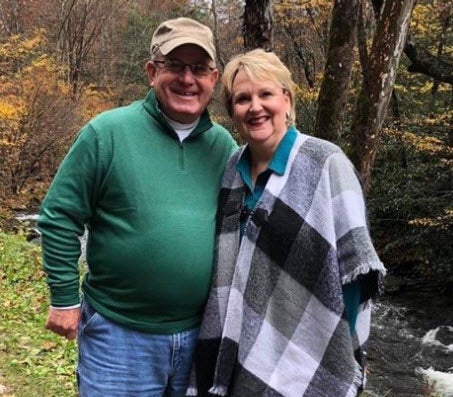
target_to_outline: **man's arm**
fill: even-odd
[[[38,222],[38,226],[42,234],[43,268],[47,275],[47,282],[50,288],[51,302],[46,327],[56,333],[72,340],[75,336],[80,315],[80,292],[79,258],[81,253],[79,237],[84,233],[85,224],[92,215],[96,194],[96,187],[99,183],[98,158],[98,145],[95,132],[88,126],[82,130],[62,163],[42,204]]]

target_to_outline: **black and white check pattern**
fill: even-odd
[[[244,184],[235,167],[243,149],[231,158],[225,173],[220,194],[217,224],[216,259],[212,288],[204,315],[191,383],[187,395],[318,397],[354,397],[364,386],[365,348],[370,328],[370,299],[378,293],[385,270],[374,249],[367,228],[366,211],[361,188],[352,164],[338,147],[328,142],[298,133],[283,176],[272,174],[261,198],[247,222],[243,238],[240,242],[240,217],[244,201]],[[361,279],[362,291],[361,302],[355,330],[351,335],[344,308],[342,285],[357,279]]]

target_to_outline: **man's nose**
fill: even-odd
[[[192,82],[195,80],[195,76],[191,68],[190,69],[190,65],[184,65],[184,69],[179,73],[180,79],[181,79],[185,82]]]

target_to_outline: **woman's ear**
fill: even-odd
[[[289,93],[287,90],[284,90],[286,106],[287,106],[287,113],[290,114],[291,112],[291,107],[292,107],[290,94]]]

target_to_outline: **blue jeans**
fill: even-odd
[[[80,397],[177,397],[184,396],[188,386],[190,370],[198,334],[199,328],[174,334],[164,335],[143,333],[125,328],[107,319],[98,313],[85,301],[82,305],[82,315],[79,327],[78,338],[79,353],[77,371],[77,380]]]

